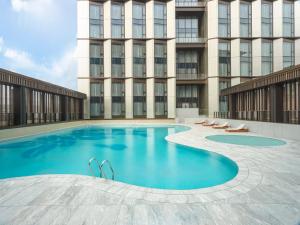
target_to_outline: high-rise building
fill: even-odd
[[[222,1],[218,0],[204,1],[190,0],[150,1],[77,0],[78,10],[78,90],[87,94],[88,98],[85,105],[85,118],[174,118],[180,116],[214,115],[214,112],[227,112],[227,97],[219,97],[219,91],[230,86],[300,63],[300,1],[288,1],[284,0],[266,1],[259,0],[251,1]]]

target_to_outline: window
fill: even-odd
[[[103,77],[104,70],[103,65],[103,45],[102,43],[100,44],[91,44],[90,47],[90,76],[93,77]]]
[[[135,3],[133,3],[133,38],[143,38],[145,37],[146,29],[145,12],[145,4]]]
[[[262,45],[262,75],[270,74],[273,70],[273,46],[272,41],[267,40],[263,40]]]
[[[146,75],[146,48],[145,44],[141,44],[134,44],[133,47],[133,76],[136,77],[145,77]]]
[[[283,36],[286,37],[290,37],[294,36],[294,7],[293,2],[285,1],[283,3]]]
[[[181,51],[183,50],[178,50],[176,56],[177,56],[176,65],[176,70],[177,78],[182,79],[197,79],[198,77],[198,70],[199,66],[198,59],[198,55],[197,51],[193,50]]]
[[[165,38],[167,35],[167,14],[166,5],[163,3],[158,3],[156,2],[154,6],[154,36],[157,38]]]
[[[167,116],[167,83],[165,82],[155,82],[154,88],[155,96],[155,115],[159,117],[166,116]]]
[[[154,47],[154,52],[155,58],[154,75],[157,77],[166,77],[167,73],[167,48],[166,44],[158,43],[156,43]]]
[[[198,85],[177,85],[176,90],[177,99],[176,102],[176,107],[179,108],[198,108],[199,104],[199,94]]]
[[[193,42],[198,41],[198,21],[197,17],[180,17],[176,19],[176,36],[178,41],[181,42]]]
[[[273,13],[272,2],[263,2],[262,5],[261,14],[262,12],[262,24],[261,31],[262,37],[272,37],[273,35]]]
[[[227,112],[228,110],[228,97],[226,96],[220,96],[219,99],[219,112]],[[219,84],[219,91],[221,91],[222,90],[230,87],[230,81],[220,81]]]
[[[115,117],[123,117],[125,114],[125,83],[123,82],[112,82],[112,116]]]
[[[124,55],[124,44],[122,43],[113,43],[112,46],[112,72],[111,70],[112,77],[119,78],[120,78],[124,77],[125,72]]]
[[[103,38],[103,6],[101,5],[95,5],[91,4],[90,7],[90,37],[93,38]]]
[[[111,26],[111,34],[112,38],[124,38],[124,5],[120,3],[112,3],[111,8],[111,21],[112,25]]]
[[[146,83],[144,82],[134,82],[133,87],[133,113],[135,117],[142,117],[146,116]]]
[[[199,5],[198,0],[176,0],[176,6],[197,6]]]
[[[230,3],[220,2],[218,8],[219,33],[219,36],[222,37],[229,37],[230,35]]]
[[[289,67],[294,65],[295,62],[294,41],[286,40],[283,43],[283,68]]]
[[[103,99],[104,88],[103,83],[91,83],[90,86],[90,115],[92,118],[96,118],[103,117],[104,113],[104,106],[103,102],[104,98]]]
[[[251,3],[245,2],[241,2],[240,5],[240,36],[243,37],[251,37],[251,27],[252,23],[251,14]]]
[[[219,45],[219,76],[230,76],[231,72],[231,61],[230,56],[231,58],[230,47],[230,42],[220,42]]]
[[[251,41],[242,41],[240,44],[240,75],[243,76],[251,76],[252,74],[252,45]]]

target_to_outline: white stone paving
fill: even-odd
[[[168,141],[216,152],[224,155],[235,161],[239,167],[239,171],[236,177],[227,183],[209,188],[190,190],[165,190],[139,187],[109,180],[77,175],[49,175],[4,179],[0,180],[0,225],[56,224],[61,225],[70,224],[74,225],[79,224],[128,225],[185,225],[214,224],[235,225],[272,224],[300,225],[300,142],[288,140],[286,145],[277,147],[252,147],[224,144],[206,140],[205,136],[213,134],[224,134],[224,131],[190,124],[192,129],[166,137]],[[252,133],[243,135],[256,135]]]

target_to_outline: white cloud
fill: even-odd
[[[11,1],[11,5],[14,11],[19,12],[24,12],[38,14],[42,15],[42,13],[48,12],[50,8],[54,6],[54,1],[52,0],[9,0]]]
[[[3,55],[6,60],[7,69],[22,73],[26,73],[23,75],[31,76],[43,80],[74,89],[76,88],[76,48],[72,48],[65,51],[65,53],[56,60],[49,63],[40,63],[34,60],[30,54],[26,52],[4,46],[3,38],[0,37],[0,49],[1,47],[1,39],[2,41],[2,53],[0,50],[0,55]]]

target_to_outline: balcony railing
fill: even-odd
[[[176,74],[177,81],[178,80],[197,80],[206,79],[206,75],[204,74],[189,74],[183,73],[185,74]]]
[[[196,43],[205,44],[205,43],[207,39],[202,37],[177,37],[176,39],[176,43]]]
[[[176,1],[176,6],[179,7],[205,7],[206,5],[206,1],[182,1],[178,0],[180,1]]]

